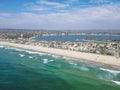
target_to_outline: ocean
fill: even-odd
[[[95,40],[93,39],[100,40],[120,40],[120,36],[113,36],[99,35],[67,35],[69,36],[66,35],[64,36],[42,36],[41,38],[41,36],[34,38],[37,40],[41,40],[54,41],[70,41],[74,42],[74,41],[78,42],[81,41],[85,41],[82,39],[86,39],[91,40],[89,39],[93,40],[91,39]]]
[[[85,60],[80,60],[78,61],[70,58],[53,55],[42,53],[26,50],[15,48],[10,47],[0,46],[0,90],[120,90],[120,71],[119,69],[104,65],[83,61]]]

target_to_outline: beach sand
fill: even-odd
[[[89,53],[79,52],[66,50],[51,48],[50,48],[38,46],[27,45],[14,43],[4,42],[0,42],[0,45],[11,46],[11,47],[15,47],[19,48],[24,49],[35,51],[47,53],[56,55],[68,57],[77,59],[78,60],[85,60],[99,63],[106,64],[112,66],[119,66],[120,68],[120,58],[117,58],[113,56],[102,55]]]

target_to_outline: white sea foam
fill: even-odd
[[[9,47],[5,47],[5,49],[13,49],[15,48]]]
[[[118,85],[120,85],[120,81],[110,80],[113,82]]]
[[[71,59],[67,57],[62,57],[67,60],[71,60]]]
[[[39,54],[39,52],[29,51],[30,50],[26,50],[24,51],[30,54]]]
[[[89,71],[90,70],[86,67],[80,67],[81,70],[85,71]]]
[[[4,46],[0,46],[0,48],[4,48]]]
[[[106,71],[111,73],[115,75],[120,74],[120,71],[107,69],[103,68],[100,68],[100,70]]]
[[[99,74],[97,75],[99,79],[106,80],[107,81],[112,80],[116,77],[111,73],[105,73],[103,74]]]
[[[24,51],[30,54],[35,54],[42,55],[46,55],[43,53],[32,51],[26,50]]]
[[[73,62],[69,62],[69,64],[74,65],[76,66],[77,64]]]
[[[31,56],[29,56],[29,58],[34,58]]]
[[[50,54],[46,53],[48,54],[46,55],[52,55]]]
[[[55,60],[50,59],[52,60],[49,60],[49,62],[53,62]]]
[[[58,59],[59,57],[55,55],[52,55],[53,58]]]
[[[19,55],[20,57],[24,57],[26,55],[20,54]]]
[[[43,63],[45,64],[48,63],[48,59],[43,59]]]
[[[10,49],[18,51],[25,51],[25,50],[17,48],[11,47],[5,47],[5,49]]]
[[[45,55],[45,53],[43,53],[32,51],[22,49],[18,48],[11,47],[7,46],[7,47],[4,48],[7,49],[13,49],[17,51],[24,51],[30,54],[34,54]],[[3,47],[5,46],[0,46]]]
[[[15,49],[17,51],[24,51],[26,50],[16,48],[12,48]]]

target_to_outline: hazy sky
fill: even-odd
[[[93,29],[120,29],[120,0],[0,0],[0,28],[9,28],[36,29],[54,29],[63,30],[74,29],[72,30]]]

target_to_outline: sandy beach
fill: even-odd
[[[94,62],[105,64],[112,66],[119,66],[120,68],[120,58],[115,58],[117,57],[111,56],[101,55],[89,53],[79,52],[74,51],[64,50],[52,48],[43,47],[37,46],[27,45],[14,43],[4,42],[0,42],[0,45],[11,46],[11,47],[15,47],[23,49],[31,50],[41,52],[52,54],[62,56],[73,58],[77,59],[78,60],[85,60],[89,61]]]

